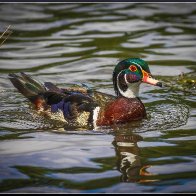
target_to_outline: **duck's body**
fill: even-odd
[[[108,126],[113,124],[124,123],[141,119],[147,116],[144,105],[138,97],[139,86],[143,78],[148,76],[144,76],[143,71],[150,76],[150,72],[148,66],[147,67],[148,74],[146,71],[142,70],[137,74],[135,69],[139,69],[137,65],[141,68],[142,65],[138,65],[138,62],[145,63],[142,59],[127,59],[120,62],[115,68],[113,75],[113,82],[117,97],[99,92],[90,90],[86,88],[70,88],[66,89],[60,88],[49,82],[42,84],[39,83],[24,73],[19,76],[15,74],[9,74],[11,81],[16,88],[35,105],[36,110],[44,114],[50,115],[51,118],[56,118],[72,124],[78,126],[94,125],[95,126]],[[149,77],[150,80],[144,79],[149,83],[160,86],[160,82]],[[141,79],[138,76],[142,73]]]

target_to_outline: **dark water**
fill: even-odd
[[[21,4],[0,4],[0,29],[2,33],[6,26],[11,25],[12,34],[0,49],[0,180],[0,192],[13,192],[102,193],[177,192],[196,192],[196,159],[195,155],[196,107],[195,89],[196,19],[196,4],[190,3],[111,3],[37,4]],[[83,82],[96,90],[110,94],[114,94],[112,83],[112,72],[115,64],[120,60],[129,57],[141,57],[150,64],[151,71],[155,77],[169,84],[162,89],[142,84],[140,92],[140,96],[147,109],[148,118],[142,121],[122,126],[89,130],[67,127],[39,116],[33,111],[24,97],[15,90],[7,78],[7,73],[25,71],[41,81],[50,81],[62,86],[79,85]],[[184,76],[179,77],[183,72]]]

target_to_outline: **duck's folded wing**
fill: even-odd
[[[59,93],[61,93],[61,89],[56,86],[56,85],[51,82],[44,82],[44,86],[48,89],[46,90]]]
[[[81,113],[85,111],[87,112],[91,112],[97,105],[92,98],[92,97],[85,95],[81,93],[74,93],[70,95],[66,95],[62,93],[52,92],[46,91],[48,92],[43,93],[42,97],[43,96],[47,104],[51,106],[51,112],[58,112],[59,110],[62,111],[65,119],[72,119],[76,117]]]

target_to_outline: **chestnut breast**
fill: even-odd
[[[146,117],[146,113],[145,108],[143,104],[139,98],[130,98],[120,97],[115,100],[111,101],[105,108],[104,110],[100,111],[99,116],[97,121],[97,125],[99,126],[104,125],[108,125],[120,123],[131,122],[129,121],[139,120],[145,117]]]

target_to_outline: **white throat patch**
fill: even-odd
[[[138,82],[133,83],[129,83],[126,78],[126,75],[124,75],[124,78],[126,83],[128,87],[126,91],[122,91],[119,86],[119,79],[118,81],[119,74],[122,72],[120,72],[117,77],[117,85],[118,89],[122,96],[129,98],[133,98],[138,97],[139,93],[139,87],[141,83],[140,81]]]

